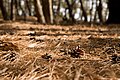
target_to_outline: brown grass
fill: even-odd
[[[46,25],[41,25],[29,23],[7,22],[9,23],[4,23],[0,24],[0,80],[119,80],[120,78],[120,66],[119,62],[120,44],[120,39],[119,29],[118,27],[112,28],[108,28],[107,26],[103,27],[99,26],[91,27],[83,25],[66,26]],[[84,55],[79,54],[80,58],[73,58],[71,55],[72,51],[76,50],[76,46],[80,46],[80,50],[84,51]],[[112,55],[117,55],[116,61],[110,56],[114,56]],[[78,52],[80,51],[76,51],[76,53]]]

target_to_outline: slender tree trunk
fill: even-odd
[[[61,5],[60,0],[58,0],[58,5],[56,6],[58,6],[57,10],[57,14],[61,13],[60,12],[60,3]]]
[[[68,0],[65,0],[67,4],[69,11],[70,20],[71,18],[73,22],[75,21],[74,17],[72,13],[72,8]]]
[[[26,5],[24,6],[21,5],[21,0],[19,2],[19,7],[22,11],[23,16],[22,14],[22,16],[25,18],[23,18],[25,22],[26,20],[27,13],[26,10]],[[25,2],[25,1],[24,0],[24,2]]]
[[[58,0],[56,2],[55,0],[57,8],[55,12],[54,10],[53,12],[54,17],[60,16],[60,6],[61,2],[62,1]]]
[[[95,7],[96,9],[94,13],[94,17],[93,22],[96,22],[98,18],[97,19],[98,13],[98,9],[97,0],[96,3],[93,4],[97,5]]]
[[[99,0],[99,4],[97,8],[98,14],[99,19],[101,23],[103,22],[102,9],[102,2],[103,1]]]
[[[79,0],[81,5],[81,9],[85,20],[83,21],[87,22],[87,14],[84,8],[82,0]]]
[[[11,10],[10,19],[13,20],[13,8],[14,0],[11,0],[11,4],[10,7],[11,5]]]
[[[38,22],[43,23],[45,24],[46,22],[43,14],[41,2],[40,0],[34,0],[34,3],[36,14],[38,21]]]
[[[52,0],[49,0],[49,4],[50,16],[50,23],[53,24],[53,10],[52,5],[53,7],[52,2]]]
[[[18,0],[15,0],[15,17],[16,15],[15,19],[17,17],[19,13],[18,13],[19,11],[19,7]]]
[[[61,24],[59,23],[63,20],[61,16],[60,15],[60,9],[61,1],[59,0],[57,0],[56,3],[57,8],[55,12],[54,13],[54,20],[55,24]]]
[[[15,20],[15,13],[16,11],[15,8],[16,10],[15,6],[16,8],[15,4],[17,4],[15,0],[11,0],[11,9],[10,20]]]
[[[94,0],[92,0],[92,4],[89,5],[92,5],[91,9],[90,10],[90,23],[93,21],[92,16],[93,16],[92,12],[93,10],[93,3],[94,5],[93,1]]]
[[[31,15],[31,7],[30,3],[31,5],[31,0],[26,0],[26,6],[28,10],[29,14],[30,17]]]
[[[108,5],[109,11],[109,15],[108,19],[106,23],[120,23],[120,12],[119,7],[120,9],[120,0],[108,0]]]
[[[6,9],[4,5],[3,4],[3,0],[0,0],[0,6],[2,13],[4,21],[5,20],[9,20],[9,17]]]
[[[49,0],[42,0],[42,8],[45,19],[46,23],[49,24],[51,23],[50,14],[50,7]]]

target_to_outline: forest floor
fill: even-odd
[[[54,25],[43,25],[35,23],[25,22],[27,23],[21,22],[0,22],[0,80],[119,80],[120,78],[120,25],[83,25],[85,24],[79,25],[66,26]]]

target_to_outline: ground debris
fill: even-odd
[[[52,56],[49,54],[47,53],[41,56],[43,59],[49,60],[52,59]]]
[[[6,52],[1,52],[0,54],[0,58],[4,59],[3,60],[12,62],[13,61],[16,59],[17,59],[18,55],[18,53],[14,51],[4,51]]]
[[[81,50],[79,46],[76,47],[71,49],[66,50],[68,49],[64,50],[62,50],[62,49],[59,51],[64,52],[64,55],[70,55],[70,57],[77,58],[79,58],[85,54],[85,53],[82,49]]]
[[[7,29],[12,28],[16,29],[15,33],[13,35],[5,34],[1,34],[0,39],[0,80],[34,80],[46,80],[50,80],[48,79],[55,80],[111,80],[120,79],[120,55],[119,57],[120,51],[120,35],[118,30],[120,30],[119,28],[115,28],[113,29],[100,26],[93,27],[89,27],[78,25],[68,26],[46,25],[41,25],[35,24],[37,25],[30,24],[24,23],[26,24],[11,23],[13,24],[9,23],[11,26]],[[6,31],[6,30],[2,29],[8,27],[7,26],[1,27],[1,32]],[[18,26],[19,24],[19,29],[17,29],[16,25]],[[97,29],[99,28],[100,30]],[[10,79],[5,79],[8,78]]]
[[[8,50],[13,51],[19,51],[18,47],[11,42],[0,41],[0,51],[10,51]]]
[[[111,56],[111,59],[113,63],[120,63],[120,55],[115,54]]]

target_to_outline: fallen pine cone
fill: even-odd
[[[8,51],[5,53],[3,53],[2,58],[6,61],[10,61],[11,62],[15,60],[15,58],[16,60],[18,56],[17,52],[13,51]]]
[[[52,59],[51,55],[50,55],[47,53],[41,56],[43,59],[47,59],[48,60]]]
[[[115,54],[111,56],[111,59],[114,64],[117,63],[119,63],[120,61],[120,56],[119,56],[116,54]]]
[[[19,51],[18,47],[12,43],[10,42],[6,42],[0,41],[0,51]]]
[[[76,48],[70,49],[67,51],[65,49],[64,55],[69,55],[74,58],[81,58],[79,57],[84,56],[85,52],[81,49],[80,48],[78,45]]]

